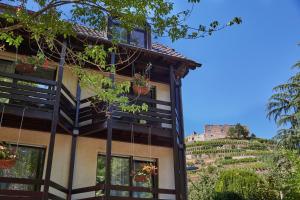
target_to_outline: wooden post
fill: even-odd
[[[180,175],[179,164],[179,157],[178,144],[178,140],[176,128],[176,115],[175,108],[176,110],[175,98],[176,100],[175,93],[175,86],[174,73],[174,69],[172,65],[170,68],[170,92],[171,106],[172,126],[173,146],[173,150],[174,170],[175,186],[176,196],[176,200],[180,200],[181,198],[180,179],[181,173]]]
[[[184,136],[185,135],[184,130],[184,124],[183,113],[182,98],[182,94],[181,85],[182,87],[181,78],[177,87],[177,88],[179,99],[178,98],[179,104],[178,102],[179,108],[178,107],[179,115],[180,121],[179,119],[180,127],[180,131],[179,136],[180,134],[180,139],[182,146],[181,152],[180,156],[182,161],[181,166],[182,175],[183,193],[183,199],[187,200],[188,198],[187,189],[187,183],[186,164],[186,158],[185,156],[186,150]]]
[[[111,176],[111,159],[112,141],[112,119],[113,105],[109,105],[109,106],[108,110],[109,114],[107,121],[107,132],[106,151],[106,155],[105,182],[105,199],[110,199],[110,194]],[[111,53],[111,64],[114,65],[115,63],[115,53]],[[115,77],[113,72],[112,74],[111,72],[110,77],[114,83],[115,80]]]
[[[55,104],[53,110],[51,128],[50,142],[49,142],[47,159],[47,163],[45,175],[44,192],[43,198],[44,200],[48,200],[48,195],[50,182],[52,166],[53,155],[54,149],[56,132],[58,121],[59,111],[60,99],[60,95],[62,83],[63,75],[63,66],[65,62],[66,46],[66,41],[64,41],[62,47],[61,53],[60,56],[60,60],[58,70],[58,76],[57,83],[55,100]]]
[[[81,89],[78,81],[77,85],[76,98],[76,110],[75,115],[74,128],[72,136],[71,152],[69,168],[68,188],[67,200],[71,200],[72,194],[73,182],[74,174],[74,170],[76,154],[77,139],[79,132],[79,113],[80,107],[81,93]]]

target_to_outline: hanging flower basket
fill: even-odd
[[[15,166],[16,162],[16,156],[15,152],[10,149],[7,144],[3,143],[0,143],[0,169],[9,169]]]
[[[155,175],[159,174],[157,172],[158,168],[154,165],[151,163],[149,164],[147,164],[143,165],[142,171],[146,174],[151,175]]]
[[[147,175],[143,174],[138,175],[138,174],[134,176],[134,181],[137,182],[148,182],[149,179]]]
[[[2,160],[0,158],[0,169],[9,169],[15,166],[16,162],[16,159],[12,159]]]
[[[147,95],[150,91],[150,87],[145,86],[133,85],[133,90],[136,95]]]
[[[139,171],[137,171],[134,175],[134,181],[137,182],[147,182],[149,181],[151,176],[155,176],[159,173],[157,173],[158,168],[154,165],[152,163],[146,164],[144,164]]]
[[[133,92],[137,95],[147,95],[150,91],[150,87],[151,87],[149,83],[149,79],[148,79],[140,74],[136,73],[134,76],[133,83]]]
[[[16,66],[16,71],[22,73],[33,73],[35,70],[36,69],[34,65],[33,64],[25,63],[17,63]]]

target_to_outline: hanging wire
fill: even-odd
[[[21,122],[18,135],[17,145],[16,150],[16,154],[18,154],[19,143],[20,141],[22,130],[22,129],[24,118],[26,107],[24,107],[22,114]]]
[[[5,109],[5,105],[3,105],[2,110],[0,122],[0,127],[2,127],[3,118]]]
[[[133,158],[132,161],[133,169],[133,173],[135,173],[135,166],[133,161],[134,157],[134,126],[135,125],[131,124],[131,154]]]
[[[150,125],[148,129],[148,146],[149,158],[152,159],[152,155],[151,140],[152,130],[152,126]]]

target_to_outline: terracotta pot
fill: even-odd
[[[136,95],[147,95],[150,91],[150,87],[146,86],[133,85],[133,90]]]
[[[33,73],[35,70],[34,65],[26,63],[19,63],[17,64],[16,65],[16,70],[17,72],[26,73]]]
[[[9,169],[15,166],[16,162],[16,159],[0,159],[0,169]]]
[[[137,182],[147,182],[147,176],[143,175],[135,175],[134,177],[134,181]]]

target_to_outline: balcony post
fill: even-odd
[[[111,163],[112,145],[112,120],[113,105],[107,105],[109,106],[108,111],[109,113],[107,121],[107,131],[106,150],[106,159],[105,178],[105,199],[110,199],[110,194],[111,176]],[[115,63],[115,53],[111,53],[111,64],[114,65]],[[116,74],[112,73],[110,75],[111,80],[114,82],[115,80],[115,75]]]
[[[170,80],[170,92],[171,106],[172,126],[173,147],[173,151],[174,169],[175,189],[176,193],[176,200],[181,200],[181,191],[182,191],[180,187],[181,186],[180,181],[180,175],[181,177],[179,166],[179,157],[178,144],[178,140],[176,128],[176,114],[175,110],[176,108],[176,104],[175,99],[176,101],[175,90],[175,77],[174,70],[173,66],[170,66],[170,72],[169,76]]]
[[[179,119],[180,128],[179,132],[180,131],[179,135],[182,146],[181,152],[180,156],[182,161],[181,165],[182,175],[183,193],[183,197],[186,199],[188,199],[187,188],[187,183],[186,164],[186,156],[185,158],[186,149],[184,137],[185,133],[184,132],[184,124],[183,113],[182,96],[182,92],[181,88],[182,84],[181,79],[177,82],[179,83],[177,86],[177,90],[179,98],[178,101],[179,109],[178,107],[179,112],[179,116],[180,120]]]
[[[45,175],[44,191],[43,198],[44,200],[48,200],[48,195],[50,183],[51,174],[53,157],[55,141],[56,131],[58,122],[58,118],[60,101],[60,95],[62,84],[63,74],[63,70],[64,72],[63,66],[65,62],[66,48],[66,41],[64,41],[62,47],[62,49],[60,55],[60,60],[58,70],[58,75],[56,91],[55,96],[55,104],[53,109],[52,118],[51,129],[50,140],[48,148],[47,163]]]
[[[67,200],[71,200],[72,194],[73,183],[74,175],[74,170],[76,155],[77,140],[79,132],[79,116],[80,106],[81,94],[81,90],[80,85],[78,80],[77,84],[76,99],[75,116],[74,127],[72,135],[71,153],[70,157],[69,172],[68,185],[68,189]]]

